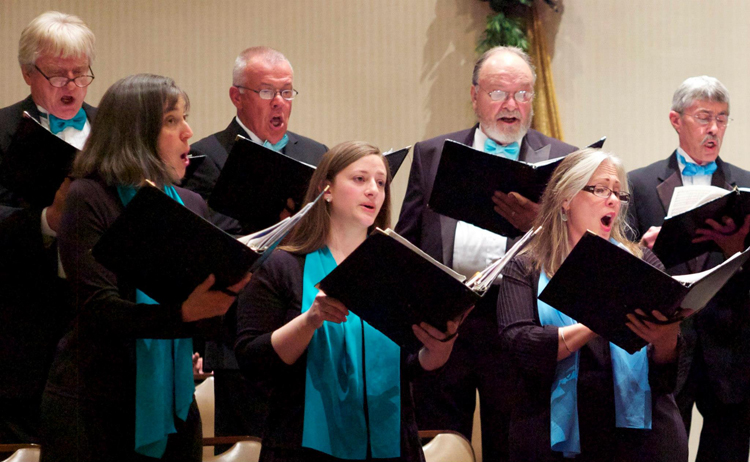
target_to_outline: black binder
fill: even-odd
[[[280,214],[287,206],[287,201],[290,197],[295,203],[295,211],[299,209],[316,166],[300,161],[238,135],[236,140],[211,194],[208,203],[212,209],[236,219],[243,224],[243,228],[252,231],[263,229],[279,221]],[[408,152],[407,148],[386,155],[394,176]]]
[[[474,305],[481,295],[468,288],[464,283],[390,236],[377,230],[320,282],[319,286],[326,294],[339,300],[348,308],[399,345],[410,350],[417,350],[421,345],[412,330],[411,325],[426,322],[444,332],[447,328],[447,322],[464,312]]]
[[[603,148],[605,142],[607,138],[607,136],[603,136],[602,138],[597,141],[593,143],[586,147],[591,148],[599,149]]]
[[[579,241],[538,298],[585,325],[598,334],[632,354],[647,344],[626,326],[626,314],[632,313],[638,308],[648,315],[655,309],[675,321],[680,320],[673,317],[679,308],[691,309],[695,312],[703,308],[750,256],[748,250],[699,277],[692,275],[672,277],[606,240],[589,231]]]
[[[492,200],[495,191],[516,192],[533,201],[538,202],[554,170],[564,158],[556,158],[536,165],[513,160],[500,156],[495,156],[451,140],[445,140],[431,196],[428,203],[429,207],[437,213],[454,218],[511,238],[523,234],[496,212]]]
[[[97,261],[121,278],[126,279],[159,303],[170,304],[183,302],[195,288],[211,274],[216,276],[215,290],[226,288],[240,281],[261,257],[231,236],[177,202],[155,187],[143,186],[139,190],[120,215],[92,249],[93,255]]]
[[[52,204],[56,192],[65,178],[70,174],[72,164],[78,149],[54,135],[46,129],[28,113],[24,112],[23,117],[0,166],[0,182],[4,187],[20,196],[33,207],[45,207]]]
[[[707,228],[706,220],[710,218],[721,224],[724,216],[731,217],[737,226],[742,226],[745,216],[750,213],[750,192],[736,189],[732,191],[728,191],[726,195],[713,200],[693,209],[666,219],[665,220],[654,244],[653,250],[667,268],[689,260],[705,253],[715,251],[720,252],[721,250],[715,242],[709,241],[698,243],[691,242],[697,236],[696,231],[701,228]]]

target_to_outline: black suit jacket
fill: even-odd
[[[186,188],[200,194],[204,199],[208,200],[221,171],[234,144],[237,135],[249,137],[234,117],[231,122],[225,130],[218,132],[198,141],[191,146],[191,155],[205,155],[204,159],[195,159],[199,163],[192,174],[186,177],[182,184]],[[310,139],[291,132],[287,132],[289,142],[282,152],[291,157],[312,165],[317,165],[324,153],[328,150],[326,146]],[[240,234],[244,231],[236,220],[225,215],[212,211],[212,222],[229,233]]]
[[[683,324],[683,333],[689,353],[699,344],[707,375],[715,393],[724,403],[740,402],[750,395],[750,299],[748,292],[750,285],[750,269],[744,269],[734,276],[709,304],[706,308]],[[634,231],[636,241],[652,226],[661,226],[667,213],[674,189],[683,185],[675,152],[670,157],[629,173],[629,178],[633,200],[628,212],[628,221]],[[712,185],[728,189],[735,186],[750,187],[750,173],[717,158],[717,169],[712,178]],[[714,267],[724,261],[722,252],[711,252],[668,269],[669,274],[684,274],[698,272]],[[683,385],[690,367],[692,354],[681,355],[680,374],[678,389]]]
[[[472,146],[477,127],[433,138],[416,144],[414,148],[414,155],[409,180],[396,231],[434,258],[448,266],[452,266],[454,240],[457,220],[435,213],[426,206],[430,198],[442,151],[444,141],[448,139]],[[575,147],[544,135],[534,130],[529,130],[522,141],[519,159],[531,163],[564,156],[576,150]]]
[[[0,184],[0,363],[4,366],[3,379],[0,383],[0,397],[36,399],[40,398],[56,345],[72,316],[68,301],[66,282],[58,277],[57,246],[55,241],[45,247],[41,230],[41,208],[24,208],[17,194]],[[35,103],[30,96],[22,101],[0,110],[0,164],[22,119],[22,111],[27,111],[38,120],[40,115]],[[95,117],[96,109],[84,103],[83,107],[90,122]]]

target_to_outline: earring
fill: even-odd
[[[566,214],[564,210],[561,210],[561,219],[563,222],[567,222],[568,220],[567,214]]]
[[[326,196],[325,200],[327,201],[325,202],[331,203],[332,199],[332,197],[330,196]]]

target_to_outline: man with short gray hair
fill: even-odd
[[[236,110],[236,115],[226,129],[198,141],[191,146],[192,155],[204,156],[194,173],[185,178],[183,186],[200,194],[208,200],[238,134],[265,146],[312,165],[316,165],[327,150],[326,146],[313,140],[289,131],[288,127],[293,100],[298,93],[293,86],[293,68],[285,56],[273,48],[259,46],[246,49],[236,58],[232,74],[233,80],[228,94]],[[212,211],[212,222],[226,231],[235,234],[248,234],[241,224],[232,218]]]
[[[59,188],[52,203],[38,204],[13,187],[0,184],[0,363],[3,369],[3,379],[0,383],[0,443],[37,443],[40,400],[56,346],[73,314],[67,298],[67,285],[58,272],[56,233],[61,217],[70,180],[66,178],[61,185],[43,185],[47,187]],[[88,86],[95,79],[91,67],[95,54],[95,36],[78,16],[53,11],[48,11],[34,18],[20,34],[18,58],[23,78],[30,87],[30,97],[0,110],[0,167],[21,123],[24,111],[59,138],[81,150],[88,136],[96,110],[84,102]]]
[[[396,231],[434,258],[466,276],[472,275],[503,255],[509,245],[508,238],[434,212],[427,205],[432,191],[444,141],[450,139],[492,154],[529,162],[538,162],[575,152],[575,147],[544,135],[530,128],[533,115],[532,102],[536,76],[528,56],[522,50],[512,47],[496,47],[483,54],[474,65],[470,90],[471,101],[478,123],[471,128],[417,143],[413,150],[413,161],[407,189]],[[457,431],[471,439],[477,390],[480,396],[483,461],[507,461],[508,453],[508,428],[514,387],[511,363],[500,344],[496,308],[499,286],[493,285],[461,326],[451,357],[439,375],[418,377],[413,383],[417,424],[421,429],[445,429]],[[487,198],[489,208],[494,202],[494,210],[522,232],[528,230],[538,211],[537,204],[515,192],[507,194],[497,191],[492,198]]]
[[[271,48],[259,46],[249,48],[241,52],[234,62],[229,96],[236,109],[236,115],[225,129],[196,142],[191,147],[191,154],[204,156],[194,173],[185,178],[183,186],[200,194],[208,200],[238,134],[311,165],[317,165],[327,149],[325,145],[287,130],[293,101],[298,92],[293,87],[293,68],[283,54]],[[252,380],[243,378],[240,374],[233,350],[236,327],[236,304],[225,314],[221,340],[206,342],[204,368],[215,374],[215,432],[217,436],[247,435],[262,436],[267,408],[263,387]],[[212,222],[229,233],[244,234],[248,232],[239,221],[212,210]]]
[[[703,417],[703,426],[696,461],[747,461],[750,447],[750,294],[750,268],[742,270],[710,301],[707,308],[682,322],[682,338],[685,344],[680,357],[675,389],[676,400],[688,433],[690,428],[693,405],[696,404]],[[668,158],[630,172],[632,204],[628,211],[628,221],[643,244],[651,248],[657,238],[676,187],[686,185],[712,185],[727,189],[750,186],[750,173],[722,160],[719,154],[729,122],[729,93],[721,82],[709,75],[687,78],[674,93],[669,119],[678,136],[678,147]],[[709,219],[701,232],[699,240],[716,242],[718,251],[710,252],[666,270],[673,275],[699,272],[714,267],[736,252],[746,249],[750,222],[749,214],[741,224],[726,218],[722,224]]]

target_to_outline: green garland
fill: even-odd
[[[487,23],[485,31],[478,44],[477,50],[480,54],[493,47],[502,45],[507,46],[515,46],[527,52],[529,45],[526,29],[528,21],[533,4],[533,0],[479,0],[489,2],[490,7],[496,14],[487,16]],[[557,0],[543,0],[552,8],[557,10]]]

